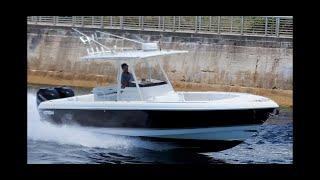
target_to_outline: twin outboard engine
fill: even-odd
[[[40,103],[44,101],[55,99],[63,98],[72,97],[74,96],[74,92],[71,88],[65,87],[56,87],[52,88],[40,88],[37,93],[37,105],[38,107]]]

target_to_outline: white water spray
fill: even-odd
[[[151,142],[143,141],[139,139],[135,139],[104,134],[100,134],[92,132],[89,128],[64,125],[66,126],[58,126],[51,124],[47,122],[40,121],[40,117],[37,108],[36,101],[36,97],[34,93],[28,93],[28,113],[27,117],[28,123],[27,122],[28,130],[27,128],[28,139],[33,140],[48,141],[52,141],[60,144],[64,144],[79,145],[89,147],[109,148],[116,149],[128,149],[136,147],[160,151],[163,150],[169,149],[172,147],[169,145],[165,145]]]

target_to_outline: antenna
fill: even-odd
[[[158,44],[156,43],[146,43],[131,39],[116,35],[104,32],[98,31],[97,32],[111,36],[126,40],[140,44],[141,44],[143,52],[144,51],[154,51],[159,50]]]
[[[144,43],[136,40],[130,39],[120,36],[119,36],[109,33],[98,31],[97,32],[111,36],[119,38],[133,42],[141,44],[145,44]]]
[[[95,53],[93,50],[92,45],[91,47],[91,42],[93,42],[101,46],[101,49],[105,48],[112,52],[112,49],[107,47],[95,40],[95,36],[96,38],[98,37],[93,35],[90,37],[85,34],[74,28],[71,28],[75,31],[81,35],[83,35],[80,38],[81,41],[86,45],[87,45],[87,42],[91,48],[92,52],[90,53]],[[102,52],[97,51],[96,53],[102,53]],[[87,51],[89,52],[91,51],[88,51],[88,48]]]

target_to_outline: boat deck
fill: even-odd
[[[159,96],[159,97],[155,99],[155,98],[146,99],[145,101],[152,102],[150,101],[159,102],[193,102],[191,101],[198,102],[215,101],[220,100],[224,100],[232,98],[235,98],[241,96],[237,93],[233,93],[205,92],[177,92],[177,93],[165,96]],[[101,101],[106,101],[117,102],[116,99],[116,93],[111,93],[109,94],[102,95],[98,96],[97,94],[92,94],[77,96],[63,99],[59,99],[62,101],[66,100],[71,101],[90,102]],[[176,96],[175,100],[170,100],[169,96]],[[125,101],[127,100],[123,100],[121,101]]]
[[[189,110],[211,110],[234,109],[245,109],[276,108],[279,106],[274,102],[267,98],[260,96],[243,93],[221,92],[173,92],[175,93],[164,95],[166,96],[160,96],[155,99],[148,99],[143,101],[139,100],[138,101],[126,100],[117,101],[113,100],[103,100],[95,98],[94,94],[76,96],[68,98],[58,99],[46,101],[40,104],[39,107],[45,109],[59,109],[63,108],[72,109],[138,109],[147,109],[158,110],[162,109]],[[116,94],[109,94],[110,99],[115,99]]]

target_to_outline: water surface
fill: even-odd
[[[292,130],[292,112],[287,110],[281,111],[280,115],[272,118],[260,127],[259,131],[243,143],[233,148],[224,151],[203,153],[192,152],[179,148],[172,144],[167,143],[153,142],[137,138],[116,136],[96,133],[85,127],[67,126],[57,126],[41,121],[36,106],[36,99],[35,95],[36,91],[40,86],[28,86],[28,127],[27,162],[30,164],[94,164],[98,163],[125,164],[182,164],[186,163],[213,164],[227,163],[236,164],[249,164],[264,163],[288,164],[292,163],[293,156],[292,143],[293,145]],[[92,89],[80,88],[75,88],[76,95],[89,93]]]

